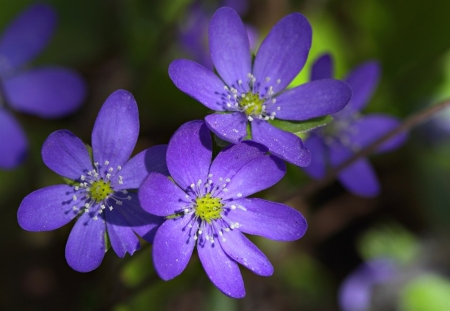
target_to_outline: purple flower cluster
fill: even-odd
[[[56,118],[66,116],[79,107],[83,100],[86,92],[85,84],[82,78],[75,72],[69,69],[54,66],[50,67],[41,67],[33,69],[25,69],[25,65],[38,55],[46,47],[52,36],[55,29],[57,16],[55,12],[51,7],[41,4],[31,6],[10,23],[0,37],[0,145],[8,147],[0,147],[0,169],[12,169],[24,161],[28,146],[26,135],[13,115],[6,109],[5,104],[15,110],[45,118]]]
[[[298,166],[307,166],[311,160],[311,154],[299,137],[292,133],[284,131],[271,124],[274,119],[297,121],[303,121],[337,112],[347,104],[351,96],[351,89],[346,83],[331,79],[318,80],[284,91],[305,64],[311,44],[312,30],[305,17],[298,13],[293,13],[285,17],[274,26],[260,46],[253,63],[246,30],[239,16],[233,9],[224,7],[216,11],[209,24],[209,46],[212,60],[219,76],[210,70],[192,61],[183,59],[174,61],[169,68],[169,75],[178,88],[215,112],[205,118],[208,128],[221,139],[235,144],[247,138],[250,131],[251,139],[268,147],[271,153]]]
[[[222,150],[212,162],[212,142],[210,132],[203,121],[193,121],[183,125],[171,138],[167,152],[167,164],[171,179],[159,173],[150,173],[141,186],[139,192],[139,197],[143,208],[150,213],[167,218],[155,235],[153,250],[153,257],[155,268],[162,279],[169,280],[180,274],[186,267],[196,245],[200,260],[210,280],[226,295],[239,299],[246,294],[237,262],[259,275],[270,276],[273,272],[273,268],[266,256],[250,241],[242,233],[258,235],[274,240],[289,241],[301,238],[307,229],[306,220],[299,212],[286,205],[255,198],[246,197],[272,186],[282,178],[285,172],[285,166],[282,160],[267,154],[268,149],[262,145],[251,141],[245,141]]]
[[[323,57],[314,66],[312,82],[285,90],[305,64],[311,44],[311,28],[307,20],[299,13],[290,14],[275,25],[262,43],[253,62],[246,30],[236,11],[230,8],[220,8],[212,17],[209,27],[209,44],[212,62],[219,75],[201,65],[189,60],[176,60],[170,65],[169,75],[177,87],[214,111],[202,121],[192,121],[183,125],[175,132],[167,146],[154,146],[130,158],[139,135],[138,106],[130,93],[120,90],[111,94],[100,110],[92,132],[92,149],[68,130],[53,132],[42,145],[42,157],[45,164],[55,172],[70,181],[66,184],[47,187],[29,194],[22,202],[18,211],[18,221],[21,227],[30,231],[54,230],[76,219],[66,245],[66,259],[72,268],[81,272],[91,271],[101,265],[108,243],[119,257],[134,253],[140,246],[137,235],[153,244],[153,261],[157,272],[162,279],[169,280],[181,274],[186,267],[195,248],[210,281],[229,297],[240,298],[246,294],[238,263],[263,277],[274,273],[270,261],[243,233],[258,235],[274,240],[290,241],[302,238],[307,228],[306,220],[301,213],[286,205],[249,196],[274,185],[284,176],[286,169],[284,160],[299,166],[307,166],[311,161],[310,149],[314,155],[309,173],[320,178],[325,171],[325,149],[329,147],[333,165],[339,164],[349,156],[355,146],[362,147],[397,124],[395,119],[383,116],[353,117],[361,109],[372,91],[378,76],[378,67],[373,63],[360,67],[343,82],[332,79],[330,57]],[[73,102],[56,107],[63,97],[84,90],[81,84],[71,83],[73,76],[61,69],[45,69],[17,74],[13,69],[36,53],[44,44],[42,40],[33,41],[24,56],[12,50],[11,35],[30,30],[29,19],[38,24],[42,15],[51,14],[46,6],[34,6],[30,11],[16,21],[0,43],[0,56],[8,60],[8,67],[0,67],[4,96],[13,107],[47,117],[64,115],[78,105]],[[331,126],[314,130],[305,146],[298,136],[277,127],[276,120],[299,122],[331,114],[336,119]],[[369,185],[373,179],[366,160],[362,160],[340,175],[341,180],[361,183],[363,188],[373,190]],[[37,107],[14,92],[26,88],[22,76],[39,78],[42,93],[29,93],[48,104]],[[233,145],[223,148],[213,160],[211,132]],[[50,96],[44,84],[57,78],[62,80],[61,95]],[[40,25],[40,37],[48,37],[52,23],[48,17]],[[400,136],[379,148],[385,150],[398,146],[404,139]],[[338,139],[329,144],[331,128]],[[354,96],[347,108],[352,92],[349,84],[354,88]]]
[[[378,82],[380,71],[379,65],[372,61],[361,65],[348,74],[344,81],[352,87],[353,95],[348,105],[342,110],[332,115],[334,119],[330,124],[310,132],[310,136],[305,143],[307,147],[314,155],[310,165],[303,169],[314,178],[320,178],[325,175],[328,164],[335,167],[342,163],[349,158],[356,152],[367,146],[399,125],[399,121],[393,117],[381,114],[371,114],[363,116],[359,113],[368,103]],[[343,170],[337,178],[348,191],[361,196],[371,197],[377,195],[381,189],[374,170],[367,159],[362,158]],[[333,76],[333,67],[331,55],[325,54],[314,63],[311,75],[311,81],[322,81]],[[399,147],[406,139],[407,135],[403,133],[396,136],[389,140],[377,149],[378,152],[385,152]]]
[[[92,134],[92,153],[81,140],[68,130],[62,130],[52,133],[43,144],[42,157],[45,164],[56,173],[72,181],[71,183],[52,186],[35,191],[23,199],[18,211],[18,222],[23,229],[31,231],[47,231],[56,229],[77,218],[66,245],[66,258],[69,265],[76,271],[87,272],[99,267],[106,251],[107,239],[118,256],[123,257],[126,252],[132,254],[141,247],[135,233],[151,243],[156,230],[164,219],[147,213],[141,209],[135,190],[151,170],[165,174],[167,170],[165,162],[166,145],[161,145],[150,148],[129,159],[137,140],[139,132],[139,122],[137,105],[132,95],[125,91],[119,90],[110,95],[102,107],[96,120]]]

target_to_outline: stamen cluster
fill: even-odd
[[[247,75],[248,80],[245,86],[242,80],[237,80],[238,88],[224,86],[224,90],[227,91],[226,98],[226,105],[229,110],[243,112],[247,115],[247,120],[252,121],[256,118],[268,121],[274,119],[276,115],[276,111],[270,113],[266,110],[271,106],[276,104],[276,98],[273,98],[277,87],[281,82],[281,80],[277,78],[275,86],[269,84],[271,77],[266,77],[262,83],[257,82],[256,78],[253,74],[249,73]],[[275,109],[281,110],[280,105]]]
[[[98,216],[107,208],[111,211],[113,210],[113,206],[111,205],[109,199],[113,200],[115,204],[122,205],[124,200],[131,200],[131,197],[126,190],[115,191],[113,185],[114,183],[123,184],[123,180],[122,176],[114,173],[114,167],[106,167],[109,165],[109,161],[107,160],[103,163],[106,168],[104,178],[99,174],[101,167],[98,162],[94,163],[95,168],[87,173],[86,175],[81,175],[79,179],[80,182],[73,187],[74,193],[72,199],[75,204],[72,208],[75,211],[84,210],[84,212],[93,212],[97,214],[92,218],[98,221]],[[122,170],[121,166],[117,166],[117,171]],[[82,204],[80,208],[80,203]]]

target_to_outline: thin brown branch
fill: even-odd
[[[374,152],[383,144],[400,133],[408,131],[414,127],[426,121],[439,112],[448,107],[450,107],[450,99],[446,99],[438,104],[419,111],[408,118],[396,128],[382,136],[367,147],[357,152],[351,157],[338,166],[327,173],[324,178],[312,182],[295,193],[280,201],[285,201],[298,196],[307,196],[313,193],[332,182],[338,175],[343,170],[359,159],[367,156]]]

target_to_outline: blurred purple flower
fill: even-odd
[[[213,71],[214,66],[209,52],[208,43],[208,25],[212,15],[213,11],[206,5],[205,1],[195,1],[188,9],[186,19],[180,26],[180,34],[179,41],[183,50],[188,53],[191,58],[203,66]],[[216,8],[222,6],[230,7],[236,10],[241,15],[245,14],[248,8],[248,3],[244,0],[223,0],[218,3]],[[251,49],[256,47],[258,37],[258,33],[254,27],[246,25],[247,33],[249,40]]]
[[[311,28],[305,17],[298,13],[289,14],[275,25],[260,46],[253,65],[248,39],[244,25],[236,12],[229,8],[220,8],[212,17],[209,27],[209,43],[212,59],[219,76],[210,70],[190,60],[176,60],[169,66],[169,75],[177,87],[215,112],[204,119],[212,132],[222,139],[235,144],[247,137],[247,127],[249,126],[253,140],[267,146],[271,153],[298,166],[307,166],[310,162],[311,156],[300,138],[292,133],[286,132],[276,127],[269,122],[275,118],[283,120],[302,121],[337,112],[346,105],[351,96],[351,89],[346,83],[331,79],[314,81],[283,92],[289,84],[302,68],[307,58],[311,43]]]
[[[332,115],[334,119],[330,124],[310,132],[310,137],[306,140],[305,145],[313,155],[311,164],[304,169],[311,177],[319,179],[325,175],[327,164],[336,167],[352,156],[356,152],[369,145],[376,140],[399,125],[398,119],[387,115],[380,114],[360,115],[360,111],[366,106],[379,80],[380,70],[378,63],[371,61],[359,66],[349,73],[345,80],[352,88],[353,95],[348,105],[341,111]],[[357,195],[368,197],[376,196],[380,190],[379,182],[372,167],[367,159],[361,158],[340,173],[338,179],[347,190]],[[311,81],[323,81],[320,79],[327,79],[333,76],[333,67],[331,55],[325,54],[318,59],[313,66],[311,77]],[[407,137],[407,134],[400,134],[391,139],[378,148],[377,152],[385,152],[396,148],[403,144]]]
[[[92,153],[81,140],[68,130],[62,130],[52,133],[43,144],[42,155],[44,163],[55,172],[74,182],[44,188],[31,193],[22,202],[18,211],[18,222],[23,229],[31,231],[50,231],[58,228],[78,217],[69,237],[66,247],[66,258],[69,265],[76,271],[85,272],[91,271],[99,266],[104,256],[108,237],[112,247],[118,256],[123,257],[127,251],[132,254],[141,247],[135,233],[151,243],[156,229],[162,223],[163,218],[148,214],[140,206],[136,191],[131,192],[127,190],[136,189],[151,170],[168,174],[165,162],[166,145],[154,146],[140,153],[128,160],[135,146],[139,132],[139,122],[137,105],[132,95],[128,91],[119,90],[110,95],[103,105],[96,120],[92,134]]]
[[[343,311],[366,311],[370,310],[372,291],[373,287],[379,284],[388,282],[396,277],[397,268],[393,261],[386,259],[375,259],[362,264],[344,280],[340,287],[338,296],[339,304]]]
[[[86,87],[82,78],[75,72],[69,69],[60,67],[42,67],[34,69],[24,67],[45,48],[52,37],[56,24],[57,17],[54,9],[47,5],[41,4],[34,4],[24,11],[9,24],[0,38],[0,145],[9,147],[0,148],[0,169],[11,169],[17,166],[24,160],[28,147],[27,139],[21,127],[14,117],[5,107],[5,103],[15,110],[22,112],[36,115],[43,118],[56,118],[65,116],[71,113],[79,107],[85,97]]]
[[[178,129],[170,140],[167,152],[167,165],[172,179],[158,173],[150,173],[140,187],[139,198],[144,209],[149,212],[167,219],[158,230],[155,236],[153,248],[153,258],[156,271],[162,279],[169,280],[179,275],[186,267],[196,244],[200,260],[211,282],[225,294],[235,298],[242,298],[246,293],[237,262],[259,275],[270,276],[273,272],[273,267],[264,254],[242,234],[242,232],[261,236],[274,240],[289,241],[301,238],[307,229],[307,223],[301,213],[286,205],[247,196],[267,188],[279,181],[285,173],[285,163],[273,155],[268,155],[266,147],[251,141],[245,141],[222,150],[212,162],[212,142],[210,132],[203,121],[193,121],[185,124]]]

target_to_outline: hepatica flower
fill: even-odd
[[[261,44],[253,63],[247,34],[244,26],[238,15],[233,9],[224,7],[216,11],[209,24],[209,45],[212,61],[219,76],[210,70],[192,61],[182,59],[174,61],[169,68],[169,75],[177,87],[215,112],[205,118],[206,124],[212,132],[222,139],[235,144],[247,137],[249,131],[253,140],[267,146],[270,152],[287,161],[300,166],[308,165],[311,157],[300,138],[294,134],[280,129],[273,125],[279,120],[304,121],[339,111],[346,105],[351,96],[351,89],[346,83],[331,79],[310,82],[289,90],[285,89],[302,68],[307,58],[311,43],[311,28],[307,20],[299,13],[290,14],[276,24]]]
[[[353,96],[349,104],[341,111],[332,115],[334,120],[324,127],[311,131],[310,136],[305,143],[314,155],[310,166],[305,168],[306,172],[314,178],[320,178],[325,176],[327,165],[337,166],[349,158],[356,152],[367,146],[399,125],[399,121],[395,118],[384,114],[371,114],[363,116],[359,113],[367,104],[378,82],[380,71],[378,63],[371,61],[359,66],[349,73],[345,80],[352,88]],[[337,178],[348,191],[361,196],[371,197],[377,195],[381,189],[374,170],[367,159],[362,158],[342,171]],[[318,81],[331,77],[333,69],[331,56],[327,54],[319,58],[314,64],[311,75],[311,80]],[[378,148],[378,152],[388,151],[396,148],[403,144],[407,136],[406,134],[400,134],[391,139]]]
[[[196,246],[201,263],[212,283],[228,296],[240,298],[246,295],[238,263],[259,275],[268,276],[273,273],[273,268],[268,259],[243,233],[258,235],[274,240],[289,241],[301,238],[307,229],[306,221],[299,212],[286,205],[255,198],[246,197],[271,186],[280,180],[285,172],[284,162],[273,155],[268,155],[266,147],[252,141],[245,141],[222,150],[211,163],[212,151],[212,142],[209,130],[202,121],[193,121],[183,125],[171,138],[167,151],[167,164],[171,179],[159,173],[150,173],[140,187],[139,196],[143,209],[155,215],[167,217],[156,233],[153,246],[153,259],[156,271],[162,279],[169,280],[180,274],[185,268]]]
[[[21,227],[30,231],[50,231],[58,228],[77,218],[76,222],[69,236],[65,251],[68,264],[75,270],[82,272],[88,272],[99,266],[107,249],[107,238],[118,256],[123,257],[126,252],[133,254],[140,246],[136,233],[151,243],[157,227],[163,219],[145,212],[140,206],[136,190],[149,171],[167,172],[165,161],[166,145],[151,147],[128,160],[134,148],[139,132],[139,123],[137,105],[132,95],[128,91],[119,90],[110,95],[99,112],[92,134],[92,161],[90,151],[82,141],[68,130],[62,130],[52,133],[43,144],[42,155],[44,163],[56,173],[71,181],[71,183],[51,186],[33,192],[23,199],[18,211],[18,222]]]
[[[17,111],[36,115],[43,118],[55,118],[68,115],[78,108],[84,99],[86,88],[83,80],[76,72],[62,67],[42,67],[30,69],[25,66],[46,47],[52,36],[56,25],[56,12],[50,7],[43,4],[37,4],[31,6],[23,12],[7,26],[0,38],[0,145],[8,147],[0,147],[0,169],[12,169],[21,163],[25,158],[28,143],[24,132],[15,118],[6,108],[5,104]]]

